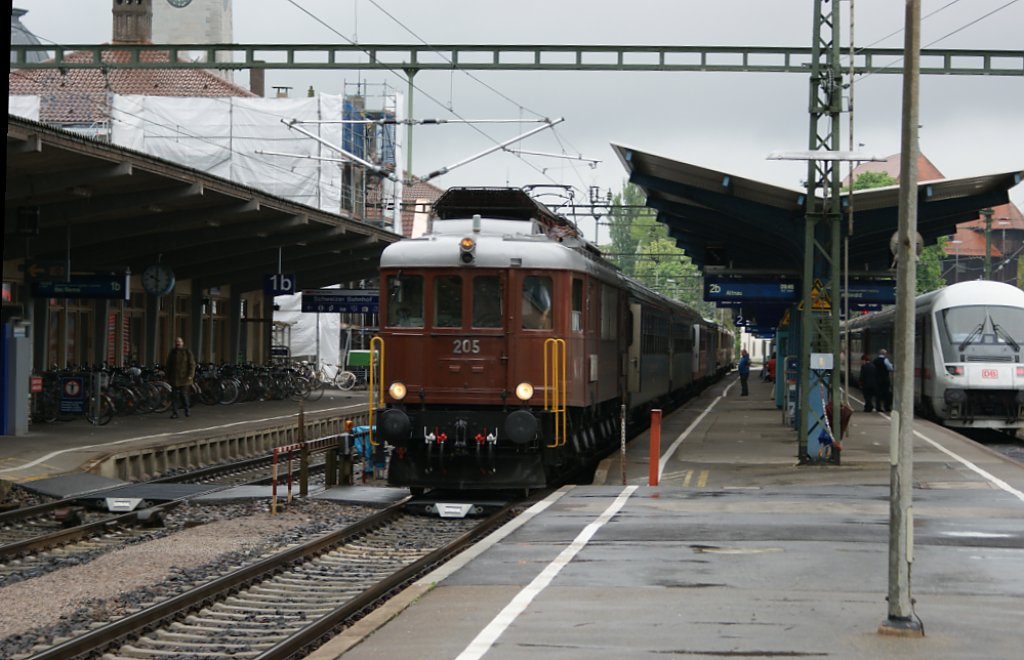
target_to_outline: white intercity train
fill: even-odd
[[[915,301],[914,402],[916,410],[950,427],[971,428],[1020,429],[1024,422],[1024,291],[1008,284],[988,281],[972,281],[952,285],[918,296]],[[848,367],[852,383],[858,380],[862,354],[873,359],[880,349],[886,349],[895,362],[909,357],[893,353],[896,308],[854,318],[843,325],[850,338]]]

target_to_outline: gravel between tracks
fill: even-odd
[[[73,567],[0,588],[0,639],[9,638],[35,629],[54,625],[84,607],[95,608],[94,615],[98,621],[119,613],[116,598],[120,594],[173,579],[184,570],[206,564],[227,553],[262,553],[265,542],[294,528],[322,520],[327,513],[316,507],[293,507],[286,512],[273,517],[267,512],[254,510],[244,515],[225,520],[218,520],[180,531],[163,538],[109,552],[84,565]]]

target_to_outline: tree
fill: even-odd
[[[632,183],[624,182],[623,190],[613,196],[612,203],[608,217],[611,244],[603,247],[604,251],[610,255],[610,259],[627,275],[634,275],[637,261],[635,255],[645,236],[644,228],[656,225],[654,210],[644,207],[645,199],[642,189]]]
[[[853,186],[853,190],[858,190],[869,189],[892,186],[898,184],[898,180],[894,178],[887,173],[882,171],[873,172],[869,171],[858,175],[854,181]]]
[[[925,293],[946,286],[946,282],[942,274],[942,261],[946,256],[945,247],[948,241],[948,237],[940,237],[936,243],[923,249],[918,259],[916,271],[916,290],[918,294]]]

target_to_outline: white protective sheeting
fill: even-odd
[[[279,309],[274,312],[274,321],[287,323],[291,326],[290,335],[290,353],[293,358],[301,359],[322,365],[328,377],[333,377],[340,359],[340,315],[336,313],[302,313],[301,308],[302,293],[292,295],[276,296],[274,300]]]
[[[9,95],[9,114],[35,121],[39,121],[40,111],[40,97],[33,95]]]
[[[111,138],[114,144],[134,149],[249,186],[270,194],[333,213],[339,213],[341,197],[341,174],[338,162],[321,161],[317,158],[338,158],[339,154],[327,146],[286,126],[282,121],[336,121],[342,118],[343,99],[339,94],[296,99],[234,98],[193,98],[113,95]],[[318,135],[329,144],[341,145],[341,124],[300,124],[306,131]],[[272,151],[289,155],[271,155],[257,151]]]

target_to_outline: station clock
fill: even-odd
[[[173,290],[175,283],[175,277],[172,270],[166,265],[161,263],[157,263],[149,266],[142,272],[141,279],[144,290],[149,294],[157,296],[165,296]]]

